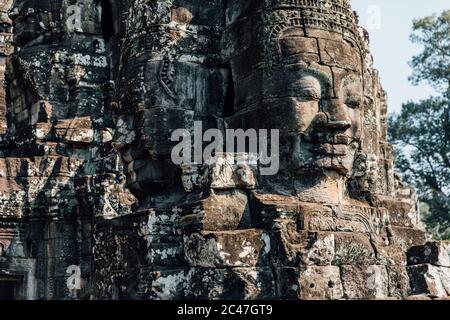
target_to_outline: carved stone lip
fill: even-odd
[[[319,132],[317,131],[312,134],[306,134],[302,136],[302,141],[303,139],[306,143],[313,144],[322,144],[343,145],[350,145],[354,139],[344,133],[337,133],[326,131]]]
[[[304,144],[304,148],[305,148],[312,154],[317,157],[344,157],[350,154],[351,149],[351,143],[347,144],[331,143],[323,142],[325,143],[308,143]]]
[[[323,170],[329,170],[330,172],[334,172],[340,175],[345,175],[348,173],[348,169],[339,161],[343,159],[347,156],[341,156],[333,155],[335,156],[327,155],[319,156],[314,159],[308,163],[302,165],[297,168],[301,173],[306,174],[319,173],[323,173]]]
[[[347,144],[336,144],[326,143],[322,143],[320,144],[313,144],[309,146],[308,145],[308,150],[312,153],[316,155],[331,156],[344,156],[348,154],[349,152],[349,145]]]

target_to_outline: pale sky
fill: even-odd
[[[360,19],[360,24],[369,30],[371,41],[371,49],[375,62],[375,66],[380,72],[383,87],[388,92],[389,102],[389,112],[398,112],[403,102],[410,100],[416,101],[427,98],[436,92],[426,83],[416,86],[411,84],[408,79],[412,72],[408,64],[412,56],[420,52],[420,47],[411,43],[409,37],[412,31],[412,19],[418,18],[437,13],[450,9],[450,0],[352,0],[352,8],[358,12]]]

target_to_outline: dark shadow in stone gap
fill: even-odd
[[[233,115],[235,111],[234,107],[235,95],[234,81],[230,65],[225,66],[229,72],[225,101],[223,111],[223,116],[225,117],[229,117]]]
[[[102,13],[101,22],[103,39],[104,39],[106,43],[108,43],[115,33],[112,9],[109,0],[103,0],[101,1]]]

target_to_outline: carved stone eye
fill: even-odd
[[[342,90],[342,96],[345,104],[349,107],[354,108],[358,108],[361,106],[362,102],[362,90],[361,85],[359,81],[348,81],[344,86]]]
[[[359,108],[361,104],[361,97],[357,96],[348,96],[345,101],[345,103],[348,107],[355,108]]]
[[[295,82],[295,95],[302,98],[308,99],[319,100],[321,97],[321,92],[322,90],[321,85],[318,79],[313,76],[304,76]]]

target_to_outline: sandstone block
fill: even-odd
[[[409,296],[410,292],[411,292],[408,274],[405,266],[388,266],[386,267],[388,274],[388,279],[389,297],[394,297],[400,299],[404,299]]]
[[[302,231],[298,231],[295,221],[289,220],[276,221],[276,230],[270,233],[272,246],[272,255],[275,260],[285,266],[291,266],[293,267],[315,265],[324,266],[331,265],[335,256],[335,238],[333,233],[323,233]]]
[[[376,265],[370,266],[341,266],[341,275],[344,292],[344,297],[348,299],[382,299],[388,297],[389,293],[388,288],[388,274],[386,269],[384,266]]]
[[[250,216],[248,200],[246,193],[238,190],[216,192],[212,194],[206,199],[194,204],[183,207],[182,216],[179,223],[180,227],[187,229],[191,229],[213,231],[221,231],[241,229],[247,228],[250,224]]]
[[[411,247],[407,252],[409,265],[424,264],[429,264],[446,267],[450,267],[450,242],[428,242],[424,245]]]
[[[221,300],[219,299],[231,300],[275,299],[276,295],[274,276],[270,268],[236,268],[230,269],[196,268],[191,268],[187,275],[186,298],[189,299],[195,298],[196,299]]]
[[[343,298],[343,290],[340,275],[339,267],[335,266],[311,266],[298,268],[286,267],[279,270],[280,288],[281,299],[321,300],[334,300]]]
[[[406,266],[406,254],[402,246],[398,244],[394,244],[390,243],[386,245],[386,244],[375,243],[374,245],[376,250],[376,254],[378,263],[385,265],[395,266]]]
[[[424,294],[429,295],[433,297],[443,297],[450,296],[450,268],[446,267],[440,267],[434,266],[430,264],[422,264],[420,265],[408,266],[407,268],[410,280],[413,295]]]
[[[339,267],[333,266],[308,266],[310,267],[294,268],[281,268],[279,277],[281,284],[280,291],[282,299],[320,300],[332,300],[341,299],[343,295],[342,283],[341,283]]]
[[[336,226],[335,221],[333,218],[333,212],[331,208],[322,205],[316,204],[300,203],[300,212],[298,220],[299,225],[299,229],[303,230],[312,231],[332,231],[336,230]]]
[[[185,298],[185,290],[187,286],[188,276],[188,270],[184,268],[174,268],[172,269],[168,269],[158,270],[151,273],[151,280],[144,290],[146,291],[146,296],[151,299],[162,300],[177,300]]]
[[[334,233],[335,241],[335,256],[333,260],[333,265],[369,265],[377,263],[376,255],[368,235],[360,233],[353,233],[337,232]]]
[[[341,299],[343,296],[343,290],[341,282],[339,267],[333,266],[310,266],[300,273],[300,299],[307,300],[320,300]]]
[[[191,266],[208,267],[244,267],[267,266],[269,261],[269,254],[271,247],[270,239],[267,233],[261,230],[249,229],[250,230],[207,232],[196,233],[184,236],[184,251],[186,259]]]
[[[422,245],[426,242],[425,236],[425,232],[421,230],[417,229],[398,227],[394,226],[392,227],[394,242],[399,244],[403,246],[404,250],[412,246],[417,246]]]

